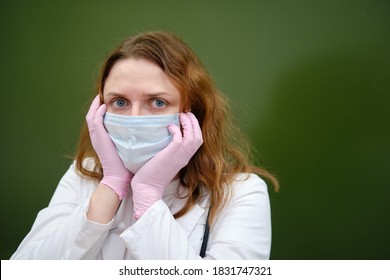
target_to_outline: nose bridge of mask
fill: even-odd
[[[179,125],[179,114],[157,115],[133,116],[128,116],[115,114],[106,112],[104,118],[104,124],[110,124],[119,126],[132,127],[152,127],[167,126],[170,124],[174,124]]]
[[[104,124],[110,136],[115,138],[130,145],[145,143],[154,143],[170,136],[168,129],[168,125],[171,124],[180,125],[179,118],[179,114],[161,115],[133,116],[126,116],[109,113],[106,113],[104,119]]]

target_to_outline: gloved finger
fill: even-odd
[[[180,121],[183,128],[183,143],[185,144],[189,144],[192,142],[193,138],[193,129],[190,118],[189,119],[188,113],[181,113],[180,116]]]
[[[96,125],[101,126],[99,125],[103,126],[103,121],[104,115],[106,111],[107,107],[106,104],[102,104],[96,111],[94,121],[95,127]]]
[[[192,125],[193,130],[194,140],[195,140],[197,145],[201,145],[203,142],[202,132],[198,121],[195,115],[191,112],[189,112],[188,115]]]
[[[95,117],[96,112],[100,105],[100,99],[99,95],[97,95],[92,102],[90,107],[86,116],[86,120],[89,127],[91,125]]]
[[[173,138],[173,142],[177,143],[181,143],[182,141],[182,135],[179,127],[173,124],[169,124],[171,125],[168,125],[168,129],[171,134],[172,134]]]

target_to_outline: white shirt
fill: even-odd
[[[158,201],[152,205],[138,221],[133,220],[133,206],[131,189],[121,203],[113,219],[108,224],[101,224],[90,221],[86,217],[90,199],[93,192],[97,186],[97,182],[80,176],[74,162],[61,180],[48,206],[39,212],[30,232],[24,239],[11,259],[134,259],[142,260],[153,259],[202,259],[199,255],[205,228],[208,206],[209,196],[206,192],[194,207],[183,216],[175,220],[172,214],[181,209],[186,200],[177,197],[177,188],[184,190],[179,184],[179,180],[174,180],[167,187],[162,200]],[[232,190],[232,195],[228,202],[218,215],[211,227],[205,259],[269,259],[271,244],[271,219],[269,198],[266,183],[255,174],[239,174],[233,184],[229,186]]]

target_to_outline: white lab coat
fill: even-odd
[[[208,207],[209,197],[206,192],[199,202],[184,216],[175,220],[172,214],[178,211],[185,204],[185,199],[177,199],[176,191],[179,185],[181,191],[185,190],[179,184],[179,180],[174,180],[167,187],[162,200],[158,201],[152,205],[138,221],[133,220],[133,206],[131,192],[124,198],[114,218],[108,224],[100,224],[87,220],[86,215],[91,195],[97,186],[97,182],[81,177],[76,171],[74,162],[61,180],[48,206],[39,212],[30,232],[24,239],[11,259],[133,259],[141,260],[156,259],[202,259],[199,255],[204,232]],[[239,174],[234,183],[230,186],[233,190],[231,199],[220,213],[211,228],[205,259],[268,259],[270,255],[271,239],[271,226],[269,198],[266,183],[255,174]]]

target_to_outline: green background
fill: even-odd
[[[341,0],[321,1],[257,1],[253,0],[221,1],[23,1],[0,0],[0,47],[1,135],[0,258],[8,259],[30,228],[38,211],[47,205],[58,182],[70,164],[80,130],[100,65],[110,49],[125,37],[140,31],[160,29],[172,31],[184,38],[200,56],[223,92],[233,100],[232,107],[241,127],[248,135],[258,153],[259,162],[277,174],[282,190],[276,194],[270,188],[273,222],[273,236],[272,259],[390,259],[390,131],[389,127],[390,115],[390,1]]]

